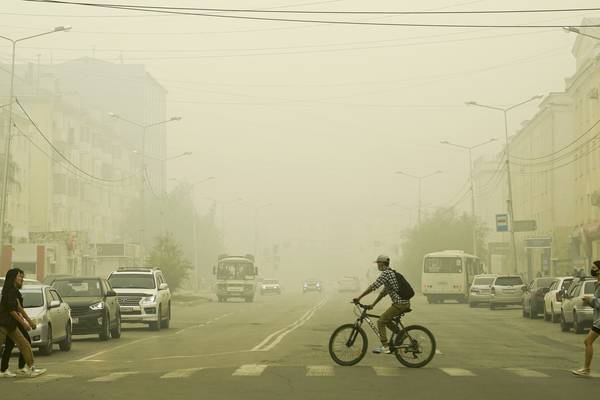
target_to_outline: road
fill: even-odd
[[[201,395],[204,399],[340,399],[385,399],[407,395],[414,399],[500,399],[517,398],[564,399],[575,386],[579,397],[595,396],[600,380],[572,377],[568,371],[581,364],[583,335],[560,332],[558,325],[538,320],[523,319],[519,308],[491,311],[485,308],[472,309],[462,304],[427,304],[420,296],[413,301],[413,312],[404,317],[407,323],[418,323],[429,327],[436,336],[439,352],[427,368],[409,369],[401,366],[393,356],[368,353],[359,365],[352,367],[337,367],[328,356],[327,343],[332,330],[339,325],[353,320],[352,308],[348,301],[352,294],[289,294],[258,297],[255,303],[228,302],[224,303],[211,302],[193,306],[175,306],[171,329],[154,332],[134,325],[125,329],[121,339],[101,342],[94,337],[76,337],[71,352],[62,353],[57,350],[49,357],[37,356],[37,364],[50,370],[47,375],[33,379],[5,379],[0,381],[0,393],[10,393],[28,399],[186,399]],[[370,348],[377,344],[374,335],[369,335]],[[600,359],[596,364],[600,372]]]

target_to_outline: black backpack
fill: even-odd
[[[410,300],[413,296],[414,298],[415,293],[413,289],[409,283],[404,277],[403,275],[398,272],[394,270],[393,269],[399,288],[398,293],[402,300]]]

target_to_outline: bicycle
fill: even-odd
[[[380,338],[379,332],[371,318],[379,318],[379,315],[368,314],[366,305],[356,302],[354,311],[358,318],[355,323],[342,325],[333,331],[329,341],[329,354],[337,364],[344,366],[351,366],[360,362],[367,352],[368,342],[366,333],[362,326],[363,322],[367,322],[377,337]],[[418,325],[403,326],[401,319],[404,313],[392,320],[397,329],[391,336],[389,344],[391,351],[402,365],[411,368],[419,368],[428,364],[434,357],[436,350],[436,341],[430,330],[425,327]],[[409,309],[406,313],[412,311]]]

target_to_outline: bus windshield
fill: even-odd
[[[461,258],[457,257],[429,257],[425,259],[424,266],[424,273],[463,273],[463,264]]]
[[[217,270],[217,279],[224,280],[238,280],[253,279],[255,274],[255,270],[253,264],[249,263],[240,262],[238,263],[222,263],[218,265]]]

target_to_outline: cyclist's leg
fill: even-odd
[[[393,304],[384,312],[381,315],[377,322],[378,330],[379,330],[381,342],[383,347],[388,347],[389,345],[387,337],[386,327],[392,323],[392,318],[396,315],[396,309]]]
[[[410,309],[410,305],[408,304],[393,304],[390,308],[395,308],[392,318],[400,315]],[[393,332],[397,334],[399,333],[399,328],[397,324],[395,323],[390,319],[390,321],[387,325],[388,328]]]

